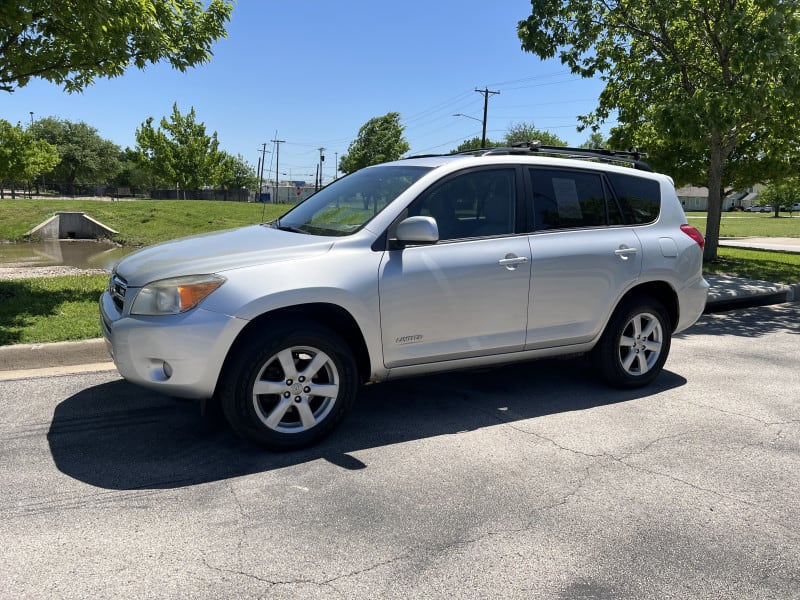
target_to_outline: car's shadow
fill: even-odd
[[[607,388],[589,373],[582,358],[540,361],[486,370],[438,375],[385,383],[364,388],[352,412],[331,436],[312,448],[288,453],[270,453],[239,440],[227,427],[210,427],[201,417],[196,403],[176,400],[140,388],[121,380],[88,388],[64,400],[56,408],[47,438],[56,465],[63,473],[97,487],[112,489],[175,488],[267,471],[321,459],[347,469],[360,469],[368,466],[350,454],[362,450],[514,422],[560,412],[584,410],[652,395],[687,383],[684,378],[665,370],[652,385],[640,390],[618,390]]]
[[[674,337],[679,338],[692,335],[726,336],[749,337],[755,338],[782,331],[786,331],[795,334],[800,334],[800,303],[795,302],[762,306],[741,307],[705,315],[689,329]]]

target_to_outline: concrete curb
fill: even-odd
[[[7,346],[0,346],[0,371],[15,371],[29,369],[37,369],[88,364],[93,363],[112,363],[106,347],[105,341],[101,338],[71,342],[63,342],[40,344],[26,344]]]
[[[800,298],[800,283],[791,285],[744,279],[725,275],[705,274],[705,279],[709,282],[710,286],[705,313],[719,312],[736,308],[743,308],[749,306],[762,306],[793,301]]]

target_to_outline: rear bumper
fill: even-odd
[[[708,282],[701,275],[692,281],[678,293],[679,303],[679,319],[676,327],[673,333],[677,333],[686,329],[695,323],[703,313],[707,301],[709,286]]]

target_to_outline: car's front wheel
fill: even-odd
[[[219,394],[223,412],[234,430],[248,440],[273,450],[287,450],[300,448],[315,443],[333,430],[353,403],[358,389],[357,369],[351,351],[345,342],[333,332],[317,324],[298,320],[284,323],[260,335],[252,335],[236,349],[237,354],[230,359],[219,388]]]
[[[671,342],[671,327],[666,311],[660,302],[652,298],[644,297],[632,298],[620,305],[611,318],[598,344],[593,351],[594,359],[602,377],[612,386],[631,388],[645,385],[652,381],[661,371],[669,353]]]

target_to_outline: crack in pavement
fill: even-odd
[[[515,431],[537,438],[550,444],[557,449],[594,460],[605,459],[641,473],[653,476],[665,478],[701,493],[710,495],[722,500],[745,506],[761,514],[777,526],[794,535],[799,534],[796,530],[774,519],[774,515],[763,510],[758,503],[754,502],[693,483],[670,473],[633,464],[629,462],[632,458],[640,456],[646,452],[653,446],[661,442],[711,430],[707,428],[694,429],[674,434],[661,436],[650,441],[640,448],[620,456],[607,452],[592,453],[579,450],[561,444],[551,438],[536,432],[526,429],[510,419],[489,411],[470,402],[474,409],[491,416],[499,423],[506,426]],[[710,409],[755,421],[765,426],[770,427],[797,423],[796,419],[784,422],[769,422],[745,415],[695,403],[689,403],[701,407],[705,407]],[[586,467],[587,474],[573,492],[567,496],[561,504],[566,503],[568,497],[578,496],[585,481],[591,476],[589,467]],[[606,468],[603,464],[598,468]]]
[[[763,425],[771,427],[771,426],[790,425],[800,423],[800,419],[791,419],[787,421],[768,421],[746,414],[722,409],[711,405],[688,401],[687,404],[689,404],[701,408],[705,408],[720,413],[745,419],[754,421]]]

